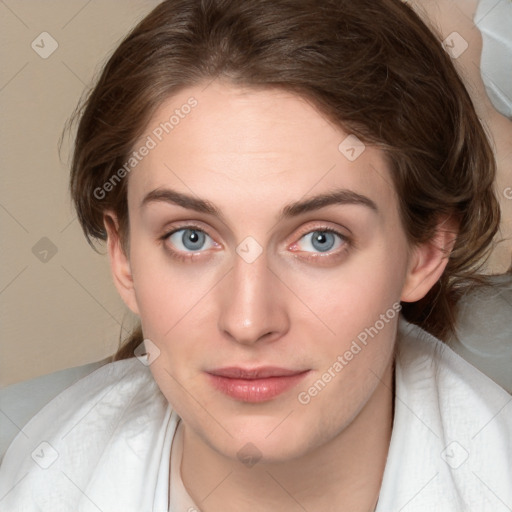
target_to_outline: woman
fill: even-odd
[[[1,510],[278,511],[504,510],[512,505],[512,452],[507,440],[512,430],[511,396],[440,342],[455,328],[458,298],[477,280],[476,268],[487,255],[499,222],[499,210],[492,188],[496,168],[491,151],[467,93],[442,46],[409,7],[396,0],[326,1],[321,4],[308,0],[203,1],[169,0],[156,7],[116,49],[80,113],[70,187],[86,237],[106,240],[115,285],[128,307],[140,317],[141,325],[110,362],[62,393],[31,420],[7,451],[0,472]]]

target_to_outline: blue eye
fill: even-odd
[[[180,251],[198,251],[210,248],[213,244],[209,247],[204,247],[205,241],[207,237],[211,240],[211,239],[204,231],[194,228],[181,228],[167,235],[166,238]]]
[[[300,240],[306,240],[306,245],[313,248],[313,250],[323,253],[338,249],[342,245],[347,243],[347,238],[337,231],[329,229],[323,229],[310,232],[303,236]],[[336,245],[336,239],[337,237],[340,241]],[[301,249],[304,250],[308,249]]]
[[[322,229],[306,232],[290,249],[294,252],[299,251],[313,254],[301,258],[314,262],[328,261],[334,261],[342,257],[350,249],[352,242],[348,237],[331,228],[322,227]],[[219,246],[205,231],[193,225],[181,227],[160,237],[165,243],[166,250],[172,258],[185,262],[197,261],[196,258],[209,258],[212,254],[208,254],[208,250]]]

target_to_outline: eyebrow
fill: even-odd
[[[302,200],[285,205],[282,209],[279,215],[279,220],[288,219],[332,205],[359,205],[364,206],[376,213],[379,213],[376,203],[368,197],[347,189],[338,189],[327,193],[318,195]],[[219,208],[209,201],[167,188],[158,188],[146,194],[141,203],[141,208],[153,202],[164,202],[174,204],[190,210],[215,216],[223,220],[225,220],[223,215]]]

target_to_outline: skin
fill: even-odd
[[[128,197],[130,226],[128,255],[122,251],[113,212],[106,212],[109,254],[115,284],[128,307],[140,317],[144,333],[161,351],[149,368],[161,390],[183,420],[184,446],[180,472],[186,489],[202,511],[335,510],[365,511],[374,509],[387,456],[393,416],[393,360],[398,314],[306,406],[298,401],[298,393],[308,389],[349,348],[353,340],[398,301],[415,301],[423,297],[443,272],[446,262],[441,249],[450,249],[454,237],[441,229],[433,242],[411,248],[399,219],[397,199],[382,150],[370,146],[352,163],[337,148],[348,134],[325,119],[310,103],[283,90],[250,90],[217,81],[187,89],[163,103],[152,119],[144,137],[194,95],[199,105],[139,163],[129,176]],[[256,367],[265,365],[310,371],[296,387],[264,403],[242,403],[212,388],[204,370],[228,366]],[[359,204],[335,204],[282,221],[277,216],[286,204],[340,188],[351,190],[374,200],[379,212]],[[142,200],[149,192],[166,187],[210,201],[222,211],[223,219],[163,201],[153,201],[141,207]],[[192,222],[207,233],[203,248],[192,252],[180,243],[182,232],[164,240],[163,235]],[[334,236],[334,246],[324,253],[311,244],[311,233],[327,228],[337,229],[344,238]],[[250,235],[264,251],[250,264],[236,253],[237,246]],[[241,462],[236,453],[249,442],[256,447],[261,459],[251,468]],[[197,252],[193,260],[181,261],[170,256],[169,248],[182,253]]]

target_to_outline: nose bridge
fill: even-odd
[[[264,337],[268,340],[274,339],[287,328],[287,317],[284,305],[278,288],[277,279],[267,265],[267,259],[264,252],[253,261],[247,260],[243,256],[235,255],[233,269],[225,283],[222,292],[221,309],[219,313],[219,329],[239,343],[246,344],[253,344]]]

